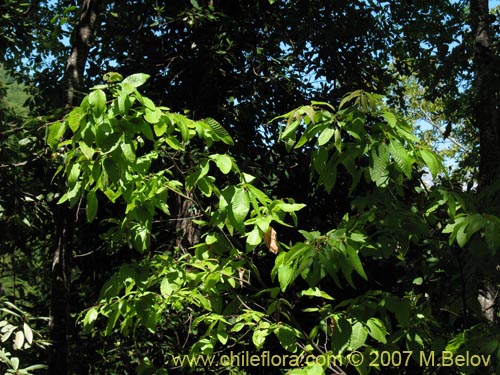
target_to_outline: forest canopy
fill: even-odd
[[[65,0],[38,1],[0,0],[0,245],[0,372],[7,374],[347,374],[480,374],[500,372],[499,284],[500,211],[499,8],[493,1],[373,1],[195,0],[157,1]]]

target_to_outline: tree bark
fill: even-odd
[[[471,16],[472,30],[474,34],[474,67],[476,75],[475,84],[476,95],[475,106],[475,122],[479,130],[480,142],[479,187],[482,190],[493,182],[497,181],[500,176],[500,128],[498,112],[498,86],[494,83],[498,81],[496,72],[497,68],[496,59],[491,44],[490,37],[491,33],[488,0],[471,0]]]
[[[82,11],[80,19],[73,32],[72,37],[72,49],[67,64],[65,72],[65,77],[67,88],[67,103],[71,106],[76,104],[77,94],[81,90],[85,66],[99,20],[99,16],[102,0],[82,0]]]
[[[474,111],[475,123],[479,131],[480,151],[478,189],[480,193],[493,184],[498,183],[500,175],[500,134],[498,88],[498,75],[496,58],[491,45],[491,35],[490,18],[488,0],[471,0],[470,4],[471,10],[471,27],[474,39],[474,48],[475,92]],[[482,274],[482,287],[479,292],[478,299],[482,310],[483,318],[493,323],[496,316],[496,301],[498,290],[493,274]]]
[[[69,331],[71,322],[70,313],[70,292],[71,288],[72,234],[71,210],[64,206],[57,206],[53,209],[55,220],[54,251],[52,255],[50,313],[49,326],[49,334],[52,344],[49,349],[48,368],[48,375],[69,375],[71,364],[69,346]],[[91,46],[94,33],[98,23],[98,18],[102,0],[82,0],[81,17],[73,32],[72,41],[72,48],[65,71],[66,91],[66,103],[71,106],[76,104],[77,93],[81,89],[85,67]]]
[[[54,211],[56,231],[55,236],[55,248],[52,259],[51,272],[51,293],[50,304],[49,333],[52,344],[49,348],[48,369],[49,375],[68,375],[69,355],[68,335],[70,319],[69,314],[69,298],[71,279],[71,259],[72,253],[69,238],[71,237],[68,228],[68,208],[61,206],[56,206]]]

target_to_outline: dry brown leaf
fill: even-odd
[[[247,273],[247,270],[243,268],[239,268],[238,272],[239,276],[239,281],[240,287],[242,287],[243,288],[245,283],[249,284],[250,283],[249,276],[248,274],[248,278],[245,277]]]
[[[274,253],[272,254],[277,254],[279,250],[278,247],[277,236],[277,232],[270,226],[266,233],[264,234],[263,239],[266,245],[270,252]]]

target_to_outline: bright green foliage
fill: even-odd
[[[53,149],[67,145],[69,150],[66,155],[65,173],[68,177],[68,192],[60,198],[59,204],[68,200],[73,207],[86,191],[86,213],[89,223],[96,217],[100,199],[107,197],[112,203],[122,198],[126,205],[123,219],[121,224],[123,231],[137,250],[144,251],[148,248],[153,218],[157,210],[169,215],[168,194],[184,194],[184,182],[187,190],[198,189],[207,197],[221,194],[208,174],[212,160],[225,175],[233,170],[239,173],[228,155],[212,154],[204,160],[185,177],[185,182],[174,179],[172,169],[177,167],[175,157],[176,153],[183,152],[194,137],[199,137],[208,145],[218,141],[233,144],[229,134],[213,119],[195,122],[182,115],[168,112],[168,108],[155,106],[151,100],[141,95],[136,89],[149,78],[144,74],[135,74],[118,83],[108,85],[113,99],[108,103],[104,90],[107,85],[97,86],[63,121],[52,124],[49,128],[47,142]],[[236,187],[228,213],[232,227],[243,228],[245,218],[249,212],[249,196],[243,185]],[[152,171],[151,164],[165,158],[171,161],[159,171]],[[73,133],[71,144],[67,142],[58,143],[68,126]],[[150,142],[154,142],[153,148],[144,152]],[[228,196],[223,192],[221,197]]]
[[[100,314],[109,318],[103,334],[111,334],[117,326],[125,335],[138,323],[153,332],[162,315],[174,311],[181,311],[188,306],[199,311],[192,327],[205,326],[205,334],[192,349],[194,353],[211,353],[216,343],[227,344],[232,324],[239,323],[252,330],[261,327],[262,314],[251,311],[230,322],[227,318],[238,310],[225,300],[249,283],[248,276],[250,265],[245,255],[259,245],[272,223],[289,226],[284,220],[287,214],[296,222],[295,212],[305,206],[284,200],[273,200],[251,183],[255,177],[241,171],[230,155],[217,153],[202,156],[195,165],[180,175],[183,179],[176,179],[173,171],[183,170],[180,154],[187,153],[193,142],[201,140],[208,146],[220,141],[229,145],[233,143],[228,133],[214,120],[193,121],[180,114],[168,112],[167,108],[155,106],[152,101],[140,94],[136,88],[147,80],[147,75],[137,74],[106,87],[98,86],[62,121],[50,126],[48,140],[53,149],[65,148],[65,163],[61,168],[67,177],[68,189],[58,202],[74,205],[85,198],[85,211],[89,222],[100,216],[99,207],[106,198],[114,204],[123,203],[123,217],[119,225],[121,234],[140,252],[146,253],[149,248],[154,218],[160,215],[170,215],[170,196],[178,196],[193,201],[200,213],[196,223],[205,229],[202,242],[193,247],[193,253],[177,258],[164,254],[147,257],[140,263],[124,264],[103,288],[98,305],[89,309],[83,319],[84,326],[91,327]],[[287,342],[287,348],[292,346],[286,326],[275,325],[271,328]],[[232,176],[236,184],[217,183],[217,172]],[[59,142],[58,138],[68,127],[73,134],[70,140]],[[195,198],[199,193],[205,198],[211,198],[212,205],[206,206]],[[105,92],[107,87],[113,98],[108,101]],[[241,238],[245,239],[246,245],[239,244]],[[160,167],[153,168],[153,163],[159,163]]]
[[[215,142],[233,145],[230,135],[213,119],[195,121],[156,105],[136,89],[147,80],[147,75],[138,74],[97,87],[63,121],[51,125],[47,140],[54,150],[64,149],[64,164],[60,169],[66,176],[68,188],[59,203],[85,204],[86,220],[105,219],[101,207],[109,202],[121,209],[117,232],[143,255],[138,261],[126,263],[103,286],[97,303],[80,316],[82,323],[91,334],[114,335],[133,335],[140,326],[153,334],[161,328],[175,330],[174,317],[189,317],[192,340],[188,348],[191,355],[209,355],[234,346],[264,351],[273,336],[284,351],[298,355],[333,356],[338,364],[300,364],[304,368],[291,373],[319,374],[334,371],[337,365],[348,366],[350,354],[357,350],[370,359],[382,352],[408,351],[410,364],[418,363],[420,352],[451,350],[458,353],[474,346],[483,335],[482,327],[453,336],[436,338],[431,331],[438,325],[431,301],[416,289],[424,283],[424,278],[444,272],[436,257],[444,251],[442,243],[432,238],[435,225],[443,236],[450,233],[449,244],[457,242],[461,248],[474,241],[485,241],[490,252],[496,251],[498,220],[497,216],[475,212],[460,195],[440,189],[430,194],[420,180],[419,171],[427,167],[435,177],[443,171],[439,157],[413,137],[411,127],[395,114],[385,109],[381,97],[359,91],[348,95],[336,110],[328,104],[315,102],[278,118],[287,122],[281,130],[281,138],[290,152],[309,151],[312,179],[333,195],[340,183],[337,177],[343,174],[341,182],[352,197],[351,207],[335,227],[325,233],[313,230],[298,230],[303,240],[289,244],[270,239],[274,229],[290,227],[287,216],[298,226],[297,214],[305,205],[289,200],[273,199],[257,186],[255,177],[242,171],[237,160],[227,153],[208,152]],[[193,219],[201,233],[201,240],[190,249],[159,251],[150,247],[156,219],[170,216],[174,197],[190,201],[196,211]],[[426,271],[387,290],[368,285],[378,278],[369,267],[387,261],[399,268],[420,267]],[[266,248],[277,253],[269,276],[262,273],[253,257]],[[494,353],[498,346],[498,340],[475,348],[483,353]],[[385,368],[365,363],[355,369],[361,374]],[[296,316],[298,303],[302,306],[300,314],[307,317],[307,324],[300,323]],[[346,289],[359,292],[347,298],[338,298]],[[68,127],[73,133],[70,139],[60,141]],[[416,263],[409,254],[422,251]],[[195,152],[200,143],[207,148],[201,153]],[[459,314],[460,306],[451,305],[450,310]],[[153,364],[144,362],[141,368],[154,368]]]
[[[362,177],[380,187],[386,187],[392,181],[400,183],[404,177],[411,178],[413,168],[419,168],[426,165],[435,177],[441,170],[441,163],[437,155],[424,145],[415,145],[418,141],[409,125],[393,113],[383,110],[380,97],[359,90],[349,95],[340,103],[339,110],[332,113],[324,103],[317,103],[312,106],[301,107],[277,119],[287,118],[287,124],[280,137],[285,141],[289,149],[302,147],[308,143],[316,143],[312,159],[313,166],[319,177],[319,181],[329,193],[335,184],[337,168],[342,165],[352,177],[351,190],[354,190]],[[367,155],[369,155],[369,169],[356,168]],[[302,133],[297,131],[302,124],[306,127]],[[353,100],[355,105],[345,106]],[[300,137],[297,142],[296,137],[300,133]]]

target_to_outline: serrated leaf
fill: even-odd
[[[66,130],[66,122],[60,121],[58,121],[48,127],[47,142],[48,146],[53,150],[55,150],[56,149],[58,145],[60,140],[64,134]]]
[[[238,188],[235,192],[232,198],[231,205],[231,210],[237,225],[242,225],[249,211],[250,207],[250,202],[248,194],[246,190],[242,188]]]
[[[392,156],[396,163],[404,174],[409,178],[411,178],[413,160],[399,140],[394,139],[390,141],[389,149]]]
[[[426,149],[421,149],[420,148],[419,153],[424,162],[429,169],[433,177],[436,177],[439,172],[440,172],[441,168],[441,164],[436,154],[430,150]]]
[[[381,320],[377,318],[372,317],[367,321],[367,325],[369,329],[369,335],[373,338],[379,342],[384,344],[387,342],[386,338],[387,332],[385,327]]]
[[[397,123],[397,118],[395,114],[391,112],[384,112],[383,111],[382,116],[391,127],[396,127]]]
[[[372,147],[371,152],[371,156],[369,170],[370,177],[375,184],[382,187],[386,186],[389,180],[389,173],[387,168],[389,161],[389,152],[386,143],[381,143],[377,145]]]
[[[204,121],[207,123],[221,141],[226,144],[230,145],[234,145],[234,143],[230,135],[219,122],[212,118],[206,118]]]
[[[84,122],[85,121],[81,121],[86,117],[86,113],[84,111],[81,107],[77,107],[71,111],[68,115],[67,120],[67,122],[70,128],[73,132],[76,132],[79,128]]]
[[[350,341],[350,346],[351,350],[356,350],[358,349],[365,344],[368,334],[368,330],[362,323],[358,322],[356,322],[352,327],[352,331]]]

